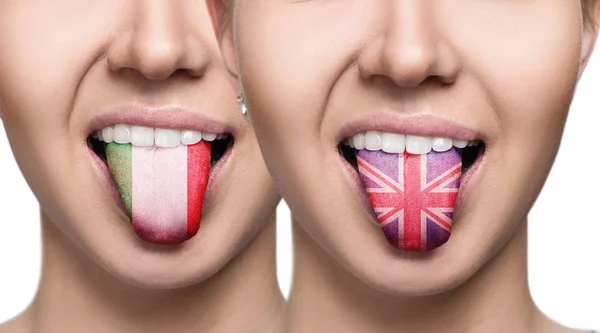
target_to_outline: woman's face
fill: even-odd
[[[238,113],[232,77],[223,64],[205,3],[201,1],[90,1],[59,0],[50,2],[28,1],[3,1],[0,5],[0,99],[3,122],[16,158],[46,217],[85,253],[117,277],[135,284],[154,287],[170,287],[193,283],[210,276],[234,256],[262,229],[273,214],[278,200],[250,127]],[[192,238],[200,220],[199,233]]]
[[[263,155],[278,187],[294,213],[295,219],[334,259],[368,284],[394,294],[425,294],[445,290],[466,280],[524,228],[526,217],[547,176],[557,152],[580,67],[582,22],[579,2],[538,0],[518,1],[471,0],[399,1],[354,0],[350,1],[239,0],[234,11],[234,33],[242,85]],[[226,50],[226,60],[235,57]]]

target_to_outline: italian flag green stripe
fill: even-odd
[[[131,220],[132,216],[132,144],[124,144],[108,143],[106,147],[106,154],[111,157],[108,160],[108,166],[112,177],[116,184],[122,201]]]

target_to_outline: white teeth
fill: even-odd
[[[428,137],[416,136],[410,135],[406,135],[406,151],[411,154],[426,154],[432,151],[432,139]]]
[[[145,127],[139,126],[131,126],[131,144],[135,146],[145,147],[149,147],[154,145],[154,140],[155,132],[154,128]]]
[[[179,146],[181,142],[181,131],[177,130],[165,129],[155,129],[155,135],[154,142],[156,146],[164,148],[170,148]]]
[[[382,148],[382,143],[381,132],[370,131],[365,133],[364,140],[364,144],[366,149],[371,151],[375,151],[383,149]]]
[[[113,142],[114,130],[112,126],[110,126],[105,128],[102,131],[102,136],[104,141],[108,143]]]
[[[196,144],[202,140],[202,133],[198,131],[185,130],[181,132],[181,143],[187,145],[191,145]]]
[[[129,143],[131,139],[131,126],[122,124],[118,124],[114,126],[114,140],[116,143],[123,144]]]
[[[454,146],[458,148],[463,148],[467,147],[468,143],[468,141],[466,140],[460,140],[454,139],[453,142]]]
[[[345,140],[345,144],[352,148],[355,148],[354,143],[354,141],[352,137],[350,138],[349,138]]]
[[[411,154],[426,154],[432,151],[439,152],[444,152],[450,150],[453,146],[461,149],[470,146],[478,146],[481,142],[477,140],[463,140],[440,137],[430,137],[389,133],[384,133],[377,131],[367,131],[355,135],[343,141],[343,144],[358,150],[366,149],[372,151],[382,150],[388,153],[401,153],[406,151]]]
[[[217,138],[217,134],[213,133],[206,132],[202,132],[202,139],[206,141],[213,141]]]
[[[433,138],[432,145],[432,149],[437,152],[443,152],[447,151],[451,149],[453,145],[453,140],[448,138],[447,138],[435,137],[437,138]]]
[[[405,135],[386,133],[382,133],[382,150],[388,153],[403,153],[405,149],[406,141],[406,137]]]
[[[116,124],[90,134],[92,138],[109,143],[114,141],[119,144],[126,144],[130,143],[134,146],[145,147],[150,147],[154,146],[164,148],[176,147],[180,145],[193,145],[203,140],[208,141],[218,140],[228,138],[230,134],[224,133],[214,133],[189,130],[181,130],[154,128],[123,124]]]
[[[364,149],[365,149],[365,137],[364,133],[359,133],[352,138],[354,145],[355,149],[359,150]]]

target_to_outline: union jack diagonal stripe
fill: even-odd
[[[430,251],[444,244],[450,236],[452,226],[454,209],[460,183],[462,160],[461,151],[454,148],[443,153],[433,152],[421,155],[405,154],[391,154],[380,151],[360,150],[357,155],[358,166],[360,177],[372,204],[380,225],[389,243],[398,248],[410,251]]]

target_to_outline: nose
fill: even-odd
[[[161,0],[145,0],[136,2],[132,12],[131,23],[132,28],[120,35],[110,46],[107,57],[109,68],[113,71],[118,72],[126,69],[135,70],[149,80],[164,80],[179,71],[185,72],[189,75],[197,77],[202,76],[206,71],[210,62],[210,55],[203,46],[198,26],[189,20],[182,5],[183,1]]]
[[[381,19],[378,24],[379,31],[363,50],[358,61],[358,67],[362,76],[366,78],[381,76],[391,79],[396,85],[404,87],[413,87],[431,79],[444,83],[451,83],[456,80],[460,72],[460,63],[457,56],[445,39],[435,16],[435,10],[431,1],[415,0],[381,0]]]

